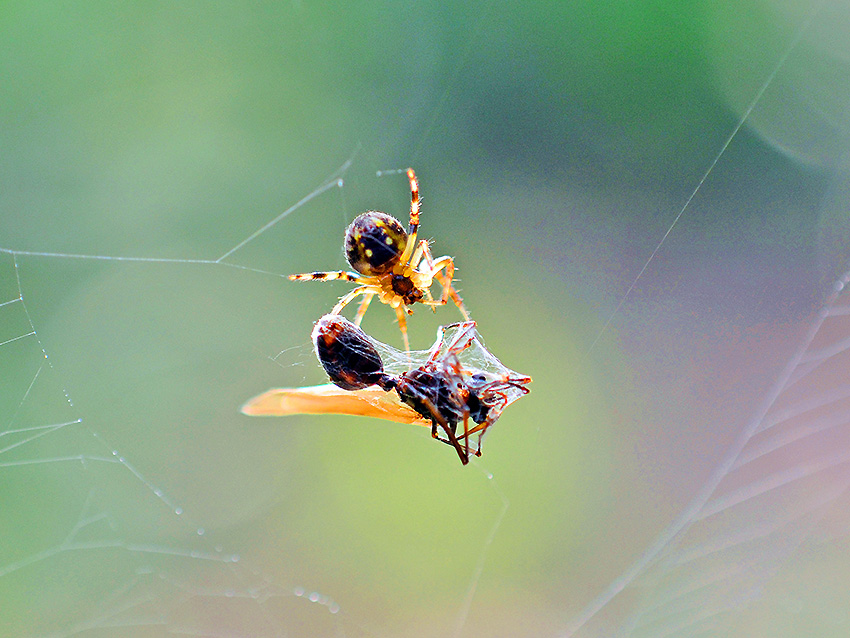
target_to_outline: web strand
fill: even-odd
[[[282,220],[306,204],[332,188],[342,188],[344,184],[342,177],[351,166],[355,156],[359,150],[359,145],[350,158],[345,161],[324,183],[261,227],[249,236],[227,251],[217,259],[192,259],[106,255],[22,250],[0,247],[0,252],[16,257],[20,256],[65,259],[95,260],[121,262],[175,264],[220,265],[258,274],[278,276],[283,275],[246,266],[224,262],[224,260],[273,227]],[[0,307],[23,300],[19,298],[3,302]]]
[[[45,392],[39,388],[59,379],[41,332],[27,304],[26,280],[22,273],[21,259],[87,260],[114,263],[133,263],[210,266],[232,268],[249,273],[281,277],[278,273],[222,261],[296,210],[325,192],[344,186],[341,177],[353,162],[353,155],[320,186],[217,259],[187,259],[23,250],[1,247],[0,254],[10,256],[13,283],[12,294],[0,303],[0,311],[17,320],[19,332],[0,341],[8,352],[19,353],[16,344],[31,340],[30,361],[35,351],[41,359],[19,398],[13,399],[17,405],[0,434],[0,469],[7,472],[14,468],[36,468],[43,466],[77,465],[85,472],[95,472],[102,468],[118,468],[166,508],[187,534],[185,540],[167,544],[130,541],[118,527],[109,510],[95,507],[95,490],[90,491],[77,521],[57,544],[0,564],[0,578],[29,571],[65,556],[120,551],[135,565],[135,578],[104,601],[100,613],[89,620],[72,625],[67,631],[52,635],[68,636],[94,628],[133,628],[164,624],[168,607],[190,604],[192,600],[242,599],[263,602],[289,598],[324,606],[329,614],[338,614],[342,607],[325,593],[300,586],[286,587],[275,584],[273,579],[261,570],[240,565],[240,555],[216,546],[207,528],[184,510],[184,506],[137,464],[101,430],[79,416],[70,392],[61,382],[59,386],[67,407],[75,414],[72,418],[47,422],[22,421],[22,410],[37,400],[32,395]],[[214,583],[179,581],[171,576],[172,566],[157,567],[157,557],[211,564],[226,570],[218,575],[217,581],[235,583],[224,589]],[[262,619],[266,627],[280,627],[281,617],[264,604],[256,609],[253,617]],[[181,594],[175,602],[156,594],[162,583],[168,583]],[[202,631],[192,626],[172,625],[169,629],[195,633]],[[148,606],[153,603],[163,609],[161,616],[150,616]],[[140,597],[133,593],[138,587],[147,587],[150,593]],[[95,447],[89,450],[86,441],[92,441]],[[69,450],[68,445],[77,445],[79,449]]]
[[[489,552],[498,531],[510,506],[510,503],[495,481],[492,473],[484,471],[477,459],[474,464],[485,476],[491,482],[491,486],[501,501],[501,507],[492,524],[488,533],[483,542],[470,582],[467,592],[458,614],[453,635],[456,638],[460,637],[467,622],[474,598],[485,567]]]
[[[836,291],[826,305],[826,309],[810,328],[797,353],[788,364],[758,410],[757,415],[744,429],[724,459],[690,504],[680,515],[630,567],[591,602],[585,609],[570,625],[564,637],[572,637],[640,575],[696,520],[718,486],[730,471],[749,441],[762,425],[765,416],[798,370],[809,347],[829,313],[829,309],[836,301],[840,292]],[[820,4],[804,21],[755,95],[732,131],[673,221],[586,352],[583,358],[587,357],[613,320],[652,261],[714,168],[797,46],[824,4]]]
[[[714,169],[717,164],[750,116],[752,112],[785,64],[789,56],[797,46],[820,9],[820,7],[806,19],[782,54],[774,67],[759,88],[728,136],[677,214],[629,286],[612,313],[611,313],[582,357],[582,361],[587,358],[629,298],[635,287],[646,271]]]
[[[594,600],[574,622],[565,635],[572,636],[659,558],[665,550],[674,545],[676,539],[685,534],[690,526],[737,503],[741,503],[767,490],[781,486],[850,460],[850,452],[843,452],[821,460],[807,467],[802,466],[771,478],[766,478],[761,486],[754,484],[739,493],[711,500],[721,483],[744,458],[743,454],[754,435],[763,429],[769,413],[781,395],[789,389],[789,383],[829,314],[828,310],[838,297],[837,291],[827,302],[823,311],[809,329],[796,353],[788,363],[754,417],[744,429],[708,481],[704,484],[699,493],[679,516],[656,540],[643,555]]]

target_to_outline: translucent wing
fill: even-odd
[[[399,400],[398,396],[392,392],[385,392],[376,386],[354,391],[344,390],[332,384],[321,385],[298,388],[271,389],[251,399],[242,406],[241,413],[251,416],[283,416],[299,414],[338,414],[375,417],[401,423],[421,425],[430,427],[431,423]]]

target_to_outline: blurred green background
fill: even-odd
[[[845,2],[592,2],[295,2],[286,3],[1,3],[0,16],[0,293],[0,410],[0,633],[5,636],[285,635],[290,636],[556,636],[643,551],[699,490],[793,352],[846,257],[850,10]],[[345,268],[340,242],[347,222],[367,208],[406,218],[410,194],[403,175],[376,177],[376,171],[416,168],[423,198],[421,232],[437,255],[454,255],[459,288],[489,347],[507,366],[533,377],[532,394],[509,408],[485,440],[483,458],[466,468],[424,429],[350,417],[253,419],[238,414],[241,403],[267,389],[323,382],[309,343],[310,329],[349,285],[289,283],[288,273]],[[832,567],[820,565],[731,619],[723,636],[846,636],[847,595],[815,598],[806,583],[823,582]],[[429,347],[437,326],[461,318],[451,305],[434,315],[420,308],[409,321],[413,348]],[[398,348],[402,345],[392,310],[374,303],[363,324],[369,334]],[[758,102],[642,276],[635,279],[761,89]],[[293,211],[237,251],[243,240],[294,205]]]

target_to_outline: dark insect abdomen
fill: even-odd
[[[377,211],[368,211],[355,218],[346,231],[344,246],[346,258],[353,269],[362,274],[372,276],[389,273],[398,261],[407,243],[407,235],[400,222],[391,216]]]
[[[318,359],[327,373],[332,383],[346,390],[355,390],[381,383],[385,376],[381,357],[362,330],[344,318],[338,315],[326,315],[317,322],[313,332],[313,337]]]

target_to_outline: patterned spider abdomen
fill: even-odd
[[[366,276],[374,276],[386,274],[396,265],[404,250],[408,239],[407,234],[399,221],[391,216],[377,211],[368,211],[355,218],[346,231],[344,246],[346,258],[353,269]]]
[[[314,328],[312,335],[318,359],[328,375],[332,383],[346,390],[356,390],[380,383],[386,378],[381,357],[364,332],[358,327],[339,315],[328,314],[319,319]]]

